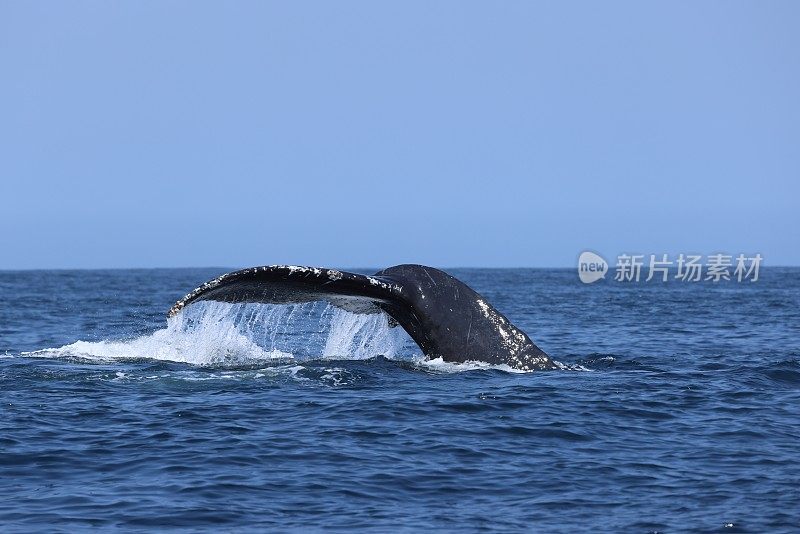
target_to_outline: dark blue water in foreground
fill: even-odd
[[[270,333],[239,337],[216,325],[181,335],[166,329],[165,312],[177,298],[222,270],[176,270],[0,272],[0,430],[0,524],[3,531],[178,527],[193,530],[303,529],[462,530],[775,532],[800,530],[800,269],[766,268],[757,283],[580,283],[574,270],[453,270],[570,370],[524,374],[491,368],[426,363],[411,355],[366,358],[364,347],[351,357],[269,360],[273,346],[260,350]],[[307,346],[325,344],[325,332],[307,338]],[[286,318],[272,325],[287,337]]]

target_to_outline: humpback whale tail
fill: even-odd
[[[449,362],[481,361],[496,364],[505,364],[520,370],[538,370],[555,368],[553,361],[520,330],[487,302],[484,298],[461,281],[438,269],[419,265],[398,265],[369,276],[329,269],[292,266],[267,266],[250,268],[225,274],[202,285],[177,302],[169,311],[168,316],[172,317],[194,301],[211,300],[230,302],[299,303],[323,300],[337,307],[356,313],[372,313],[385,312],[406,330],[428,357],[440,357]]]

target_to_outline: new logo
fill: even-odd
[[[578,262],[578,274],[581,281],[586,284],[592,283],[604,277],[608,271],[608,263],[600,256],[593,252],[585,251],[580,254]]]

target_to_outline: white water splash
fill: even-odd
[[[430,359],[420,358],[415,361],[416,365],[421,368],[434,372],[447,373],[480,370],[498,370],[513,373],[526,374],[532,371],[516,369],[506,364],[492,364],[485,362],[476,361],[456,362],[447,362],[440,357]]]
[[[391,328],[388,323],[388,316],[382,313],[368,315],[351,313],[337,308],[333,308],[333,314],[330,321],[330,328],[322,354],[323,358],[352,359],[364,359],[380,355],[390,358],[396,358],[407,343],[408,334],[400,327]]]
[[[411,357],[420,351],[402,328],[390,328],[387,316],[382,313],[366,315],[354,314],[321,302],[282,305],[234,304],[206,301],[192,305],[168,320],[166,328],[131,340],[79,341],[62,347],[22,353],[26,356],[51,358],[68,357],[102,361],[148,359],[212,366],[228,366],[284,363],[288,361],[318,358],[363,359],[380,355],[393,359],[407,353]]]

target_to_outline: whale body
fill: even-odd
[[[364,314],[385,312],[410,335],[428,357],[439,357],[448,362],[478,361],[493,364],[506,364],[513,368],[528,371],[556,368],[554,362],[521,331],[469,286],[441,270],[421,265],[399,265],[382,270],[370,276],[323,268],[277,265],[245,269],[225,274],[200,286],[175,303],[168,313],[171,318],[192,302],[204,300],[231,302],[258,302],[280,304],[326,301],[332,305],[351,312]]]

